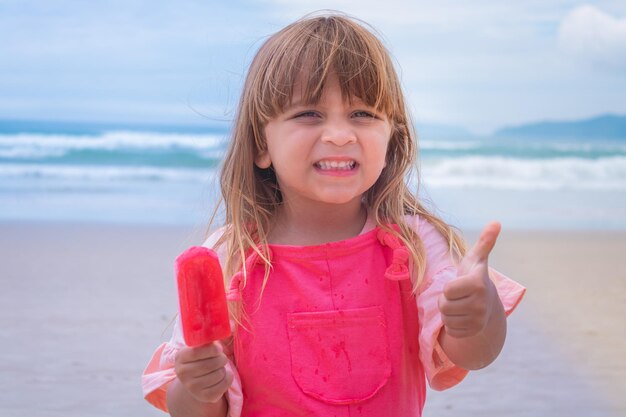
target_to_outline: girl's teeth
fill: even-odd
[[[325,170],[348,170],[353,169],[355,165],[355,161],[322,161],[317,164],[320,169]]]

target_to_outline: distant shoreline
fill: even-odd
[[[5,134],[55,134],[78,135],[100,135],[107,132],[116,131],[148,132],[194,134],[209,133],[227,133],[230,127],[228,122],[215,123],[215,121],[209,121],[205,124],[171,124],[149,123],[109,122],[71,121],[43,120],[22,120],[0,119],[0,135]]]
[[[463,127],[453,124],[416,122],[418,137],[456,139],[521,138],[564,139],[626,139],[626,115],[602,114],[594,117],[575,120],[546,120],[501,127],[489,134],[476,134]],[[231,129],[232,120],[207,119],[202,123],[120,122],[108,121],[85,121],[18,119],[0,119],[0,134],[54,134],[97,135],[112,131],[154,132],[165,133],[227,133]]]

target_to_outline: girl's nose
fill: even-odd
[[[353,143],[356,143],[357,139],[355,132],[346,125],[340,124],[335,125],[330,125],[325,128],[322,134],[321,138],[322,142],[327,143],[333,144],[336,146],[342,146]]]

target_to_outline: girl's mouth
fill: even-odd
[[[325,171],[350,171],[356,168],[357,164],[355,160],[340,160],[342,161],[334,160],[322,160],[315,163],[314,165],[318,170]]]

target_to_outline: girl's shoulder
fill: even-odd
[[[409,226],[416,232],[420,239],[426,256],[427,274],[434,274],[439,271],[454,265],[453,258],[450,249],[450,245],[448,241],[435,226],[423,217],[416,214],[417,215],[405,215],[404,219],[405,223]]]
[[[411,215],[408,214],[404,216],[404,220],[405,224],[412,228],[418,235],[422,241],[423,245],[430,244],[439,244],[446,241],[443,235],[427,220],[423,217],[417,214]]]
[[[221,226],[211,232],[202,245],[203,246],[211,249],[215,249],[214,247],[227,229],[227,226]]]
[[[227,225],[217,228],[207,237],[202,245],[204,247],[214,250],[217,254],[221,264],[225,266],[226,252],[226,245],[222,244],[217,245],[219,241],[224,234],[227,229]]]
[[[416,214],[412,215],[406,214],[403,219],[405,224],[417,233],[427,254],[444,253],[449,253],[449,245],[446,238],[427,220],[423,217]],[[369,216],[361,234],[368,232],[376,227],[376,223],[373,218],[373,216]]]

